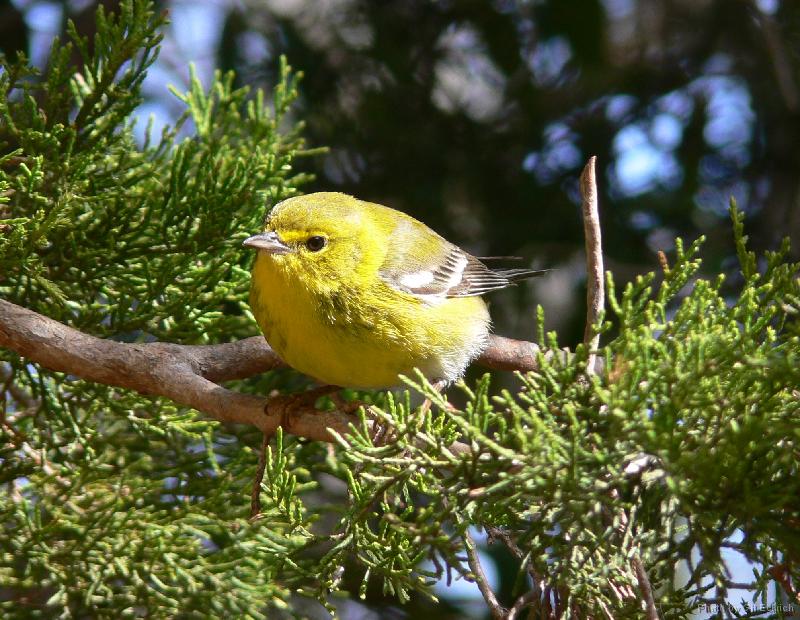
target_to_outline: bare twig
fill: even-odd
[[[800,106],[800,90],[794,78],[791,56],[788,51],[781,33],[781,26],[773,17],[762,12],[758,7],[754,5],[754,13],[763,33],[766,45],[774,71],[779,90],[787,109],[792,112],[796,112]]]
[[[514,620],[517,616],[524,608],[532,605],[540,599],[535,591],[529,591],[519,597],[508,611],[506,616],[506,620]]]
[[[789,598],[795,602],[800,603],[800,593],[793,587],[790,574],[789,563],[781,563],[768,568],[767,571],[781,586]]]
[[[533,592],[537,597],[541,596],[541,590],[544,583],[544,578],[536,572],[530,560],[530,552],[526,553],[519,547],[511,534],[505,529],[501,527],[485,526],[490,542],[494,539],[500,540],[508,550],[517,560],[523,564],[533,583]]]
[[[260,447],[258,463],[254,477],[251,495],[251,504],[250,521],[257,519],[261,513],[261,487],[266,467],[268,446],[272,435],[264,433]]]
[[[636,554],[631,561],[635,572],[640,590],[644,599],[647,616],[647,620],[659,620],[659,617],[652,591],[652,587],[647,574],[640,557]]]
[[[3,365],[0,365],[0,379],[3,383],[0,395],[1,398],[7,391],[15,401],[20,405],[28,409],[35,409],[40,406],[40,402],[22,389],[14,382],[14,374],[11,368],[7,368]]]
[[[597,157],[592,156],[581,174],[580,181],[585,237],[587,268],[587,315],[584,336],[584,341],[590,350],[587,366],[587,374],[595,374],[596,351],[599,345],[599,334],[594,331],[605,303],[604,290],[604,273],[596,180],[595,166]]]
[[[638,553],[634,553],[631,562],[641,595],[644,601],[647,620],[659,620],[659,617],[653,594],[652,587],[640,556]],[[618,514],[618,525],[617,530],[619,535],[625,538],[629,527],[629,520],[627,514],[623,508]],[[621,603],[624,599],[635,597],[635,593],[628,585],[619,591],[615,584],[610,583],[612,589]],[[609,494],[612,499],[619,499],[619,494],[616,489],[611,489]]]
[[[475,543],[467,529],[464,535],[468,563],[479,589],[485,600],[490,610],[492,617],[498,620],[503,620],[506,616],[507,612],[504,607],[500,604],[487,579],[480,562]]]

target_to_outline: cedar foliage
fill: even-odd
[[[0,351],[0,482],[0,608],[6,617],[214,616],[265,617],[309,614],[306,598],[335,611],[335,595],[407,602],[413,595],[433,595],[432,584],[444,574],[471,576],[465,557],[471,527],[484,528],[515,557],[520,569],[515,596],[529,592],[533,609],[566,617],[642,617],[642,598],[632,562],[638,556],[649,574],[662,617],[679,618],[709,601],[723,601],[730,585],[722,548],[734,548],[756,564],[747,597],[753,607],[766,604],[768,591],[783,597],[768,569],[780,565],[797,584],[800,547],[800,478],[797,465],[800,364],[798,265],[785,262],[788,245],[759,259],[746,249],[742,215],[730,207],[743,278],[735,293],[722,276],[708,279],[699,273],[702,240],[678,249],[664,273],[642,276],[618,293],[609,274],[610,314],[603,323],[605,372],[586,378],[587,350],[540,359],[541,369],[520,377],[519,390],[492,391],[490,377],[460,388],[467,404],[454,409],[419,376],[408,385],[433,400],[432,411],[424,415],[408,393],[357,395],[374,403],[335,448],[277,435],[268,452],[260,519],[248,521],[249,495],[260,439],[252,429],[219,425],[166,401],[90,383],[28,363],[9,351]],[[310,154],[290,113],[297,77],[285,64],[273,96],[233,88],[233,75],[218,75],[207,90],[194,77],[188,93],[177,93],[187,112],[177,125],[137,146],[132,131],[141,82],[157,54],[163,20],[146,0],[125,0],[116,16],[99,10],[96,41],[54,42],[47,71],[37,76],[22,56],[0,67],[0,295],[98,337],[120,340],[204,344],[254,335],[257,331],[246,302],[251,256],[239,242],[258,227],[269,205],[297,192],[305,177],[292,172],[294,158]],[[290,371],[231,383],[234,389],[261,394],[303,385]],[[367,414],[381,421],[391,441],[374,441],[363,423]],[[71,45],[81,50],[83,66],[70,67]],[[537,334],[541,344],[558,349],[556,334]],[[455,440],[472,448],[467,457],[448,449]]]

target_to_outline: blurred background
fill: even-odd
[[[137,131],[142,140],[147,117],[153,116],[155,135],[180,115],[184,107],[166,88],[187,89],[190,61],[206,86],[216,69],[236,70],[238,84],[269,89],[275,84],[280,54],[304,75],[295,117],[305,120],[309,146],[328,146],[328,153],[297,161],[298,166],[317,175],[306,191],[337,190],[406,211],[476,255],[520,255],[529,266],[553,268],[549,276],[491,297],[497,332],[533,339],[535,304],[545,306],[547,328],[557,330],[562,344],[571,347],[582,338],[585,288],[582,224],[576,180],[588,157],[597,154],[606,263],[619,284],[658,267],[656,251],[673,249],[675,236],[690,240],[705,234],[704,270],[728,273],[731,287],[737,284],[737,266],[727,208],[731,196],[746,213],[751,245],[754,250],[774,249],[784,235],[793,239],[793,259],[800,255],[800,2],[785,0],[420,0],[368,2],[353,0],[176,0],[160,4],[171,16],[160,57],[147,78]],[[39,68],[46,66],[51,39],[64,34],[67,19],[73,19],[80,33],[92,36],[96,1],[0,0],[0,49],[10,56],[23,50]],[[436,617],[483,613],[482,601],[470,608],[476,590],[442,587],[443,596],[457,606],[439,606]],[[499,589],[512,586],[507,564],[500,556],[489,572]],[[360,606],[349,611],[348,617],[378,617]]]

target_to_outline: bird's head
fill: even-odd
[[[269,260],[278,268],[299,277],[312,276],[314,281],[323,282],[342,278],[343,275],[364,269],[370,261],[365,258],[365,248],[368,243],[374,243],[376,232],[366,214],[366,203],[344,194],[331,192],[321,192],[288,199],[276,205],[269,216],[264,231],[245,240],[243,245],[259,250],[259,260]]]

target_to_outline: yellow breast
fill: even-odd
[[[282,258],[260,253],[254,266],[250,302],[254,315],[268,342],[287,364],[323,383],[347,387],[381,388],[399,385],[398,374],[410,375],[416,366],[431,380],[453,380],[462,374],[466,366],[485,346],[488,336],[489,318],[485,303],[478,297],[444,299],[428,303],[385,286],[367,291],[355,289],[344,279],[329,286],[308,286],[280,264]]]

